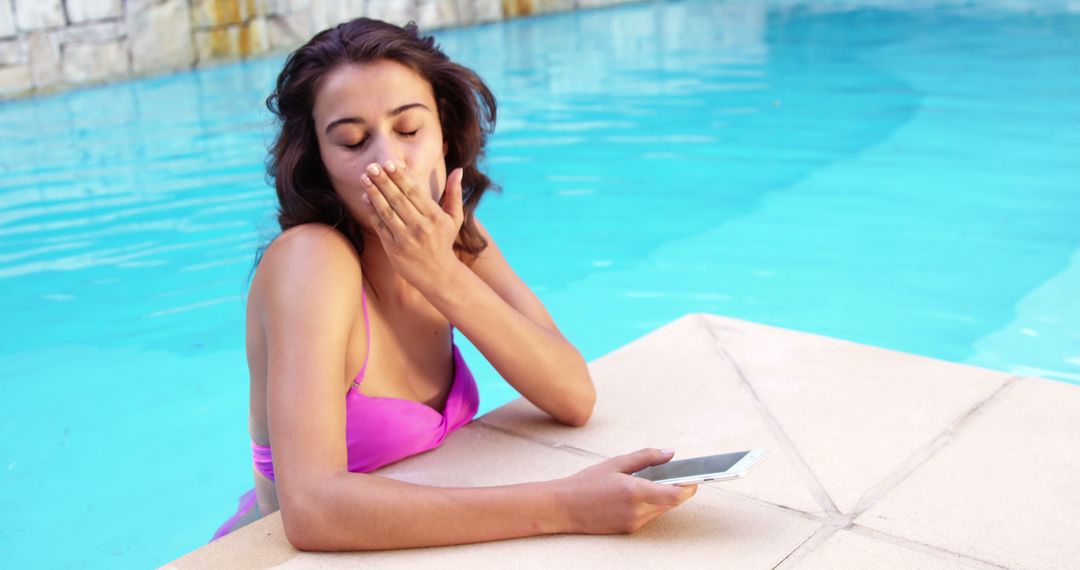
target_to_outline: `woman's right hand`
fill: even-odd
[[[560,494],[566,503],[564,507],[568,515],[568,532],[584,534],[615,534],[635,532],[649,522],[695,495],[697,485],[680,486],[657,483],[629,475],[647,467],[668,462],[674,456],[671,451],[648,448],[632,453],[611,458],[560,481],[564,486]]]

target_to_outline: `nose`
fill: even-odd
[[[373,150],[372,160],[376,161],[380,164],[385,164],[388,160],[392,160],[397,163],[405,163],[405,158],[401,143],[391,135],[382,134],[375,138],[372,150]]]

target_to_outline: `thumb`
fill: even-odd
[[[442,209],[448,214],[459,224],[463,221],[463,209],[462,188],[463,168],[455,168],[449,175],[447,179],[441,203]]]
[[[650,466],[663,464],[671,460],[675,451],[668,449],[664,450],[652,448],[647,448],[631,453],[615,457],[608,460],[608,466],[613,468],[618,471],[627,474],[631,474]]]

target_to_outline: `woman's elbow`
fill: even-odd
[[[327,551],[329,545],[324,542],[325,534],[319,531],[316,527],[317,516],[310,507],[287,506],[282,503],[280,511],[281,518],[285,536],[289,543],[298,550],[305,551]]]
[[[344,524],[339,521],[347,515],[341,511],[342,507],[341,502],[325,490],[328,482],[321,485],[323,492],[304,493],[305,497],[291,497],[279,495],[280,503],[280,514],[286,540],[297,550],[320,552],[381,550],[387,547],[379,542],[371,528],[358,528],[356,523]],[[359,522],[363,527],[367,522]]]
[[[335,542],[341,538],[336,536],[335,526],[331,520],[331,508],[327,508],[328,499],[318,493],[303,493],[303,497],[292,496],[279,490],[280,514],[285,536],[289,543],[295,548],[302,551],[327,551],[342,550],[341,545]]]
[[[346,541],[331,529],[322,527],[315,521],[319,520],[311,515],[286,515],[287,511],[281,509],[282,521],[286,538],[291,545],[298,550],[310,552],[357,551],[374,550],[372,546],[358,542],[354,543]],[[355,536],[363,536],[360,531]]]
[[[586,425],[591,417],[591,409],[585,411],[576,413],[576,414],[559,420],[560,422],[569,427],[582,427]]]
[[[579,394],[566,406],[567,412],[562,418],[556,418],[559,422],[571,427],[582,427],[587,424],[591,417],[594,410],[596,398],[596,393],[590,378],[586,375],[585,389]]]

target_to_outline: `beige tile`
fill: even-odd
[[[987,568],[988,566],[970,561],[952,553],[940,551],[935,552],[917,545],[906,545],[899,541],[871,537],[849,530],[841,530],[832,535],[814,549],[782,566],[782,570],[836,570],[847,569],[858,570],[873,568],[935,570],[943,570],[977,568]]]
[[[1076,568],[1080,562],[1080,429],[1080,387],[1041,379],[1025,379],[1015,382],[973,416],[970,422],[943,448],[858,519],[858,523],[894,535],[1012,568]]]
[[[421,568],[437,566],[441,569],[510,568],[516,570],[562,568],[677,568],[681,569],[750,568],[772,568],[818,528],[818,522],[765,504],[702,489],[694,498],[632,535],[600,536],[563,535],[531,538],[462,546],[382,552],[338,554],[302,553],[279,567],[291,570],[311,568]]]
[[[763,447],[770,453],[745,479],[711,484],[728,490],[809,513],[822,512],[762,418],[752,396],[746,389],[728,360],[715,352],[713,339],[701,324],[700,317],[692,315],[680,319],[589,364],[597,391],[597,403],[592,420],[583,428],[562,428],[522,398],[484,416],[481,422],[554,445],[572,446],[610,457],[644,447],[675,448],[676,459]]]
[[[490,486],[548,480],[570,476],[602,460],[569,451],[555,449],[517,437],[501,433],[475,423],[455,433],[439,448],[382,469],[376,473],[394,479],[420,484],[439,486]]]
[[[928,445],[967,412],[998,389],[1010,377],[1006,374],[723,317],[707,316],[719,347],[732,359],[842,514],[852,513],[866,493],[905,465],[910,458]]]

